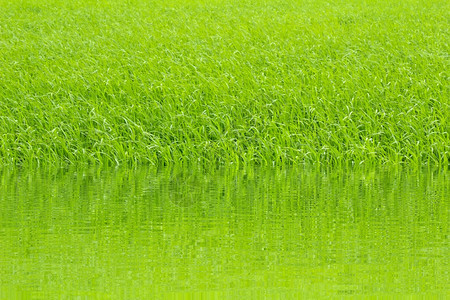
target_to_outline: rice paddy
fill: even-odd
[[[449,157],[449,64],[448,53],[450,6],[447,1],[332,1],[256,0],[233,1],[155,0],[105,1],[83,0],[74,1],[0,0],[0,165],[139,165],[172,165],[196,163],[207,165],[274,165],[308,163],[323,165],[394,164],[447,166]]]

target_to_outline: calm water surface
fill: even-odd
[[[143,168],[135,170],[113,169],[102,170],[0,171],[0,299],[96,298],[101,299],[158,299],[187,296],[223,299],[271,298],[278,299],[294,298],[313,299],[322,297],[363,295],[382,296],[418,295],[444,298],[449,292],[448,238],[449,194],[450,188],[448,171],[410,171],[397,169],[330,171],[300,169],[251,169],[243,171],[218,170],[205,173],[194,169],[184,170]]]

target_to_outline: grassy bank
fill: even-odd
[[[326,164],[368,163],[449,165],[449,67],[448,52],[450,8],[447,1],[278,1],[274,0],[234,1],[171,1],[153,0],[108,1],[80,0],[76,1],[0,0],[0,165],[37,164],[133,164],[224,163],[247,164],[321,163]]]

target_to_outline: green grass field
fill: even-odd
[[[109,1],[67,0],[0,0],[0,165],[121,164],[131,165],[142,164],[255,164],[270,165],[308,163],[329,165],[354,164],[395,164],[448,166],[450,151],[449,120],[449,42],[450,4],[444,0],[359,1],[203,0],[115,0]]]

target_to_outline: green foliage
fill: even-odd
[[[450,8],[446,1],[275,1],[206,1],[156,0],[104,1],[84,0],[74,1],[0,0],[0,165],[69,164],[141,164],[168,165],[198,163],[209,165],[229,164],[242,165],[254,164],[271,165],[305,163],[333,165],[350,164],[420,164],[448,165],[449,149],[448,21]]]

